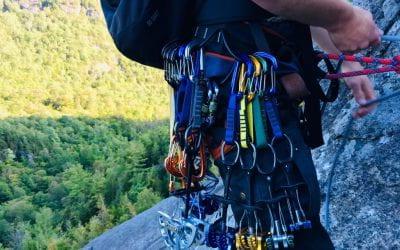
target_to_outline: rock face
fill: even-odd
[[[130,220],[108,231],[90,242],[83,248],[86,250],[117,250],[128,249],[143,250],[167,249],[163,241],[159,228],[159,224],[158,220],[159,216],[158,211],[162,211],[168,214],[172,214],[176,209],[179,203],[179,199],[171,197],[162,201],[155,206],[151,208]],[[214,190],[217,194],[222,195],[223,189],[222,182],[221,179],[219,184]],[[207,249],[199,246],[198,250]],[[230,212],[229,217],[233,218]]]
[[[164,244],[159,231],[158,216],[158,211],[161,210],[169,214],[173,212],[179,199],[171,197],[162,201],[152,208],[148,210],[128,221],[108,231],[99,237],[90,242],[84,249],[89,250],[110,250],[133,249],[139,250],[144,249],[152,250],[155,249],[167,249]]]
[[[324,119],[325,145],[313,153],[321,185],[325,193],[327,174],[332,165],[334,155],[341,149],[339,160],[335,171],[331,201],[331,228],[330,233],[337,249],[400,249],[400,156],[397,149],[400,145],[399,138],[400,111],[397,109],[400,98],[395,98],[381,104],[373,114],[361,120],[354,122],[348,136],[344,136],[344,131],[355,103],[348,92],[344,89],[340,99],[327,109]],[[379,26],[387,34],[400,35],[400,0],[385,0],[366,1],[358,0],[354,3],[372,11]],[[395,74],[385,74],[372,77],[378,95],[387,95],[400,88],[399,76]],[[388,57],[400,54],[400,43],[384,43],[371,54],[375,56]],[[340,149],[343,139],[346,147]]]
[[[336,169],[332,188],[330,217],[331,221],[331,236],[337,249],[400,249],[400,156],[399,152],[400,144],[400,114],[399,109],[400,97],[392,99],[380,105],[374,113],[366,118],[354,122],[348,136],[343,136],[345,128],[355,104],[348,90],[343,87],[339,100],[328,106],[324,116],[325,145],[313,152],[324,198],[327,178],[335,154],[339,151],[340,155]],[[157,210],[172,211],[176,200],[170,197],[151,209],[123,224],[107,232],[89,243],[84,249],[160,249],[164,248],[158,228],[157,216]],[[384,34],[400,35],[400,0],[354,0],[353,3],[371,10]],[[378,95],[385,95],[400,89],[400,82],[397,74],[386,74],[372,77]],[[385,43],[371,55],[388,57],[400,54],[400,43]],[[345,148],[340,146],[345,140]]]

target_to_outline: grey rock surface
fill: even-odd
[[[327,178],[334,156],[338,151],[343,140],[346,145],[340,153],[339,162],[335,172],[332,190],[330,215],[331,219],[331,227],[330,234],[337,249],[400,249],[400,115],[400,97],[381,104],[373,114],[354,123],[348,137],[343,137],[344,131],[352,111],[356,105],[349,92],[346,88],[342,88],[339,100],[328,106],[323,119],[324,123],[324,136],[326,144],[313,152],[319,178],[324,199]],[[107,232],[90,242],[84,249],[98,250],[103,249],[165,249],[158,228],[158,210],[170,212],[174,209],[177,199],[169,198],[143,213]],[[353,3],[371,10],[379,25],[386,34],[400,35],[400,0],[354,0]],[[400,82],[397,74],[385,74],[372,77],[378,95],[385,95],[400,89]],[[400,54],[400,43],[385,43],[378,49],[373,51],[372,55],[388,57]],[[324,209],[320,215],[324,217]]]
[[[162,201],[152,208],[136,216],[132,219],[106,232],[97,238],[91,241],[84,249],[89,250],[108,250],[131,249],[138,249],[136,250],[145,249],[166,249],[160,234],[158,223],[158,211],[161,210],[169,214],[173,212],[179,199],[171,197]]]
[[[339,151],[339,146],[344,139],[346,145],[340,153],[339,161],[335,172],[332,190],[330,215],[331,219],[331,227],[330,234],[337,249],[400,249],[400,155],[398,149],[400,145],[400,112],[399,108],[400,97],[381,104],[373,114],[363,119],[355,121],[347,137],[343,136],[345,128],[355,104],[347,90],[343,89],[340,99],[335,103],[329,106],[324,117],[324,135],[326,144],[313,153],[322,190],[325,197],[327,176],[331,167],[334,156]],[[387,34],[400,35],[400,0],[374,0],[368,1],[356,0],[352,2],[367,9],[373,13],[380,28]],[[400,89],[400,82],[397,74],[384,74],[372,77],[378,95],[386,95]],[[387,57],[400,54],[400,43],[385,43],[378,49],[373,51],[372,55],[376,56]],[[325,216],[323,208],[321,216]]]
[[[159,228],[158,220],[159,216],[158,211],[162,211],[168,214],[172,214],[176,210],[179,205],[179,199],[171,197],[162,201],[153,207],[140,214],[118,226],[110,230],[88,243],[83,249],[88,250],[122,250],[126,249],[143,250],[167,249],[163,241]],[[214,190],[217,194],[221,194],[223,190],[222,181],[219,184]],[[198,247],[197,250],[206,249],[202,247]]]

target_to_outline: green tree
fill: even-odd
[[[12,193],[10,188],[8,184],[0,180],[0,203],[3,203],[11,199],[12,197]]]
[[[142,212],[151,207],[156,203],[160,201],[161,199],[161,197],[156,193],[153,190],[146,188],[138,194],[138,200],[135,204],[135,207],[138,213]]]

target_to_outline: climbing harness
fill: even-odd
[[[227,111],[225,136],[220,148],[221,160],[227,170],[223,196],[212,195],[212,188],[206,184],[208,173],[208,158],[210,151],[207,145],[206,130],[214,124],[218,101],[219,85],[205,76],[205,56],[211,55],[204,51],[204,42],[194,40],[186,44],[174,42],[166,45],[162,53],[165,61],[165,78],[174,90],[174,126],[170,144],[170,150],[165,162],[165,168],[170,175],[169,187],[171,194],[180,198],[180,205],[172,216],[160,212],[159,222],[166,245],[172,249],[184,249],[200,245],[222,249],[230,249],[233,245],[238,249],[255,250],[288,248],[294,246],[294,236],[290,233],[302,229],[309,229],[312,225],[302,226],[308,222],[299,200],[297,186],[302,184],[289,182],[291,171],[284,172],[288,177],[288,185],[281,187],[286,194],[276,196],[270,180],[275,171],[282,170],[283,162],[287,167],[293,156],[293,149],[290,139],[282,130],[278,109],[276,73],[278,62],[275,57],[265,52],[258,52],[249,55],[245,54],[233,55],[231,78],[231,87]],[[239,168],[247,174],[247,194],[244,200],[233,200],[230,194],[230,185],[233,168]],[[265,176],[265,182],[270,198],[261,202],[254,200],[253,179],[258,174]],[[230,204],[243,208],[243,214],[236,228],[228,227],[227,222],[228,208]],[[276,151],[280,143],[286,139],[290,145],[290,156],[283,159],[277,157]],[[267,162],[257,163],[257,152],[271,153],[273,157],[272,164]],[[260,217],[267,208],[271,229],[263,228]],[[289,211],[292,219],[289,228],[287,225],[285,211]],[[181,189],[176,189],[177,179],[181,184]],[[282,208],[285,202],[287,209]],[[218,34],[223,37],[223,33]]]
[[[294,148],[290,137],[283,131],[278,108],[278,90],[276,73],[279,69],[280,62],[272,55],[264,51],[251,54],[234,54],[226,40],[223,30],[216,30],[212,36],[187,42],[175,41],[166,45],[161,53],[164,59],[165,78],[173,90],[174,120],[169,153],[165,161],[165,168],[170,175],[169,190],[172,195],[178,197],[177,207],[171,216],[160,211],[159,223],[161,233],[167,246],[172,249],[186,249],[201,245],[226,250],[235,247],[240,250],[255,250],[289,248],[295,247],[294,233],[300,230],[310,230],[313,226],[311,220],[307,216],[300,198],[300,190],[307,184],[294,178],[297,167],[294,161]],[[323,102],[330,102],[338,98],[339,78],[388,72],[400,72],[400,55],[390,59],[357,56],[317,53],[315,58],[326,61],[328,72],[321,77],[333,81],[327,93],[317,92]],[[230,91],[227,102],[225,126],[225,134],[217,153],[226,170],[223,196],[215,195],[213,191],[219,180],[209,172],[209,157],[216,149],[209,148],[207,131],[214,126],[216,121],[221,84],[213,78],[208,78],[206,72],[206,58],[216,56],[230,63],[232,69],[223,82],[230,78]],[[247,190],[239,200],[235,199],[231,189],[232,172],[240,170],[246,174]],[[344,61],[353,61],[385,66],[353,72],[342,73],[339,68]],[[254,177],[261,175],[265,180],[265,193],[268,197],[263,200],[255,200],[254,191]],[[207,43],[217,35],[230,55],[220,55],[212,51],[206,51]],[[230,205],[241,209],[242,213],[235,227],[228,226],[228,209]],[[363,108],[400,95],[400,91],[366,103]],[[260,162],[256,160],[259,153],[272,155],[272,161]],[[287,181],[276,186],[273,178],[278,173]],[[328,191],[330,190],[334,169],[333,167],[329,176]],[[326,215],[329,215],[329,191],[327,197]],[[338,61],[336,67],[331,63],[332,59]],[[338,161],[336,156],[334,164]]]

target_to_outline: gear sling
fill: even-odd
[[[303,178],[292,178],[297,169],[291,134],[287,134],[282,128],[279,104],[280,92],[275,77],[295,71],[302,76],[312,94],[304,99],[303,125],[302,129],[305,140],[310,147],[316,147],[322,144],[320,100],[328,100],[318,84],[317,77],[319,73],[315,60],[309,28],[294,22],[275,20],[265,23],[265,17],[274,17],[247,1],[238,1],[198,1],[195,7],[197,28],[192,31],[195,39],[189,40],[188,26],[182,28],[182,22],[175,23],[180,29],[167,34],[172,21],[160,32],[161,39],[147,43],[150,34],[160,29],[168,8],[158,1],[144,1],[142,8],[134,8],[136,1],[120,1],[119,5],[109,5],[102,1],[110,31],[119,49],[130,58],[145,64],[160,67],[162,58],[153,51],[160,52],[160,44],[164,46],[161,52],[167,82],[174,88],[175,121],[169,154],[165,161],[165,168],[171,174],[170,185],[171,194],[181,198],[183,203],[172,216],[160,212],[161,232],[166,244],[173,249],[185,249],[198,245],[228,249],[234,246],[238,249],[275,249],[292,247],[296,244],[293,234],[300,230],[310,229],[313,224],[308,217],[318,217],[319,199],[312,195],[308,202],[311,212],[307,213],[303,207],[304,203],[299,196],[301,190],[320,195],[314,169],[301,169]],[[223,172],[225,188],[223,197],[212,194],[216,181],[208,169],[207,157],[211,154]],[[133,8],[135,15],[146,13],[133,25],[120,26],[132,18],[118,17],[123,12]],[[258,183],[261,175],[266,181],[264,192],[267,196],[260,198],[253,184]],[[233,208],[237,226],[227,226],[227,208],[230,204]],[[259,162],[258,155],[261,150],[273,156],[269,166]],[[243,185],[237,185],[238,181],[232,182],[239,170],[243,173],[246,181]],[[273,190],[274,176],[284,179],[277,190]],[[252,37],[252,42],[242,40],[237,34],[243,31],[246,37]],[[224,133],[214,133],[215,127],[223,127]],[[139,34],[132,33],[132,27],[141,27]],[[182,183],[182,189],[176,189],[176,179]],[[177,16],[187,18],[187,9]],[[289,38],[285,39],[285,30]],[[150,45],[153,50],[148,53]],[[222,135],[219,141],[215,139]],[[332,90],[333,95],[338,91]],[[225,83],[230,79],[230,84]]]

